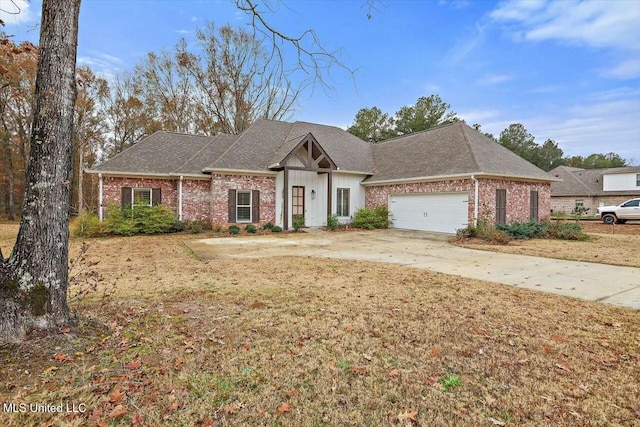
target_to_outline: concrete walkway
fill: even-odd
[[[245,238],[222,238],[206,239],[190,242],[191,249],[203,259],[238,258],[258,258],[278,256],[310,256],[391,263],[510,285],[593,301],[597,301],[640,309],[640,268],[625,267],[474,250],[455,246],[447,243],[448,235],[402,230],[382,230],[378,231],[365,231],[258,236]]]

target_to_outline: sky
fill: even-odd
[[[581,1],[577,0],[476,1],[466,0],[285,0],[281,2],[270,0],[272,10],[264,16],[273,27],[288,35],[294,36],[313,28],[325,49],[338,52],[339,58],[353,73],[334,67],[325,79],[332,89],[308,90],[300,100],[291,119],[347,127],[352,123],[358,110],[375,106],[392,116],[400,107],[415,103],[419,97],[437,94],[468,124],[480,123],[483,131],[497,135],[512,123],[522,123],[541,145],[546,139],[554,139],[568,156],[615,152],[640,165],[640,0]],[[87,65],[108,78],[131,69],[150,51],[171,50],[181,37],[193,42],[195,30],[209,21],[247,27],[251,21],[229,0],[82,0],[77,65]],[[37,43],[41,0],[0,0],[0,18],[6,23],[5,30],[16,42],[27,40]]]

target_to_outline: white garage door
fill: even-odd
[[[468,224],[468,193],[439,193],[437,194],[407,194],[390,196],[389,209],[392,214],[392,223],[391,227],[395,228],[419,230],[451,233],[455,233],[457,229],[465,228]]]

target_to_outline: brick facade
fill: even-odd
[[[538,191],[538,216],[540,220],[549,219],[551,206],[550,195],[550,184],[501,180],[495,180],[479,179],[479,208],[478,213],[480,218],[485,217],[491,221],[495,221],[496,189],[507,189],[506,223],[530,220],[530,191]],[[470,179],[387,185],[366,187],[365,203],[368,208],[388,204],[389,195],[396,194],[454,192],[468,192],[468,207],[469,223],[473,223],[473,219],[475,203],[475,189],[474,182]]]
[[[586,196],[555,196],[551,197],[551,208],[553,213],[559,213],[570,214],[576,208],[576,201],[581,200],[583,201],[583,206],[589,209],[585,216],[595,216],[597,213],[597,208],[601,203],[606,206],[619,205],[627,200],[639,196],[635,195],[620,196],[596,196],[592,197]]]
[[[211,222],[224,225],[229,224],[229,190],[260,190],[260,216],[259,223],[270,222],[275,223],[276,191],[275,176],[228,175],[213,174],[211,184]]]
[[[160,188],[162,192],[162,197],[161,204],[170,206],[177,218],[178,212],[178,201],[177,180],[167,179],[137,178],[103,177],[103,208],[106,215],[106,208],[111,204],[116,204],[120,206],[122,202],[122,187],[141,188]]]
[[[211,200],[210,196],[211,184],[211,180],[205,180],[183,179],[182,188],[182,212],[184,221],[199,220],[203,220],[210,221],[211,215]]]

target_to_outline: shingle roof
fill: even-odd
[[[373,157],[376,168],[375,174],[366,180],[371,183],[383,181],[405,180],[410,178],[478,174],[505,176],[550,181],[556,180],[553,176],[523,159],[481,133],[461,122],[459,122],[397,138],[373,145]]]
[[[548,172],[563,181],[551,183],[551,196],[583,196],[622,195],[633,195],[640,194],[640,190],[618,191],[603,191],[603,175],[626,173],[640,173],[640,167],[604,168],[606,169],[584,169],[564,166],[560,166]]]
[[[268,166],[282,161],[291,151],[307,134],[311,133],[340,170],[370,174],[373,169],[373,163],[370,144],[337,127],[303,122],[290,123],[260,119],[238,137],[235,143],[220,158],[209,164],[208,169],[217,169],[266,170]]]
[[[131,147],[103,163],[93,168],[93,171],[102,172],[168,174],[202,174],[202,168],[212,160],[220,156],[225,149],[235,140],[237,136],[227,135],[218,135],[214,137],[192,135],[170,132],[158,131],[140,141]]]

